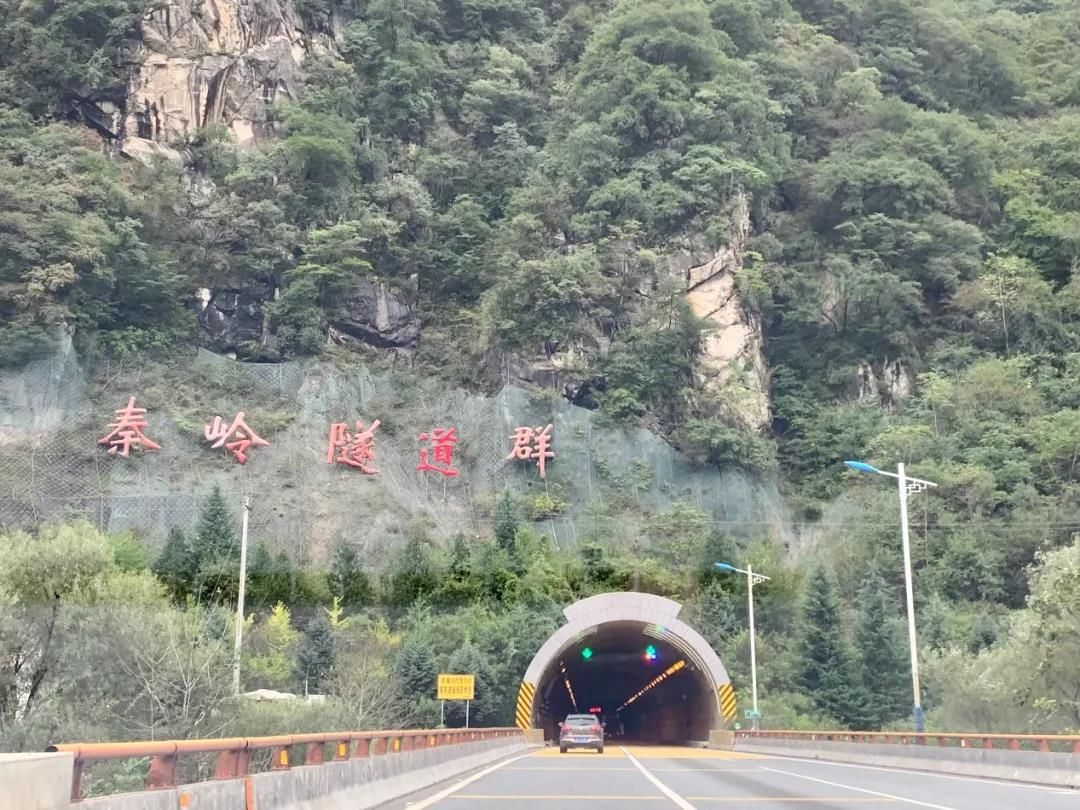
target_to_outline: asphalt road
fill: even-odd
[[[515,757],[386,807],[395,810],[479,810],[501,808],[516,810],[557,810],[596,807],[657,809],[752,808],[756,810],[790,810],[803,807],[838,810],[866,810],[893,807],[899,810],[912,807],[957,810],[1080,810],[1080,791],[989,780],[688,748],[609,745],[602,756],[590,751],[572,751],[564,755],[550,748]]]

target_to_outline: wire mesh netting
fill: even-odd
[[[86,380],[70,352],[15,374],[0,376],[0,528],[29,528],[41,522],[85,517],[107,532],[133,530],[155,547],[173,525],[189,531],[196,524],[200,505],[215,484],[237,503],[244,494],[252,497],[251,534],[273,547],[318,561],[335,537],[347,537],[375,556],[399,544],[411,520],[425,518],[441,536],[456,531],[481,533],[499,490],[507,486],[521,496],[535,525],[562,547],[589,537],[616,537],[631,522],[681,501],[701,509],[736,535],[758,536],[783,532],[780,499],[771,485],[739,472],[690,464],[654,433],[604,424],[595,412],[508,385],[493,399],[449,388],[410,372],[375,371],[325,362],[265,364],[241,363],[203,351],[165,374],[144,370],[106,371]],[[375,431],[375,476],[327,460],[331,423],[346,422],[352,429],[357,421],[380,421]],[[162,447],[157,453],[134,450],[128,459],[111,455],[97,442],[130,395],[147,411],[145,434]],[[205,439],[202,427],[218,415],[227,423],[241,410],[251,428],[271,444],[251,449],[244,466]],[[553,452],[544,480],[533,462],[508,459],[515,427],[553,425]],[[459,440],[452,451],[456,477],[416,470],[422,448],[419,433],[454,426]]]

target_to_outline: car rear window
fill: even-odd
[[[570,725],[581,725],[583,726],[588,725],[590,726],[596,724],[596,719],[591,716],[574,716],[572,715],[567,717],[566,723]]]

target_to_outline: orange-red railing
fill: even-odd
[[[109,743],[80,743],[51,745],[46,751],[72,753],[75,759],[70,798],[75,801],[82,799],[82,778],[85,765],[101,761],[151,757],[145,785],[148,790],[176,787],[177,764],[180,756],[210,753],[217,753],[215,780],[231,779],[248,776],[252,753],[270,750],[270,770],[284,770],[291,767],[290,749],[294,746],[306,746],[303,765],[317,765],[326,761],[326,746],[332,746],[329,759],[337,761],[519,735],[523,732],[517,728],[483,728],[471,729],[411,730],[325,733],[267,737]]]
[[[782,739],[839,742],[949,746],[960,747],[975,747],[984,749],[1005,748],[1011,750],[1033,750],[1043,752],[1050,752],[1056,749],[1069,750],[1073,753],[1080,754],[1080,735],[945,733],[871,732],[832,731],[753,730],[742,730],[735,733],[737,739]]]

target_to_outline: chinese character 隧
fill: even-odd
[[[365,429],[362,421],[357,420],[355,432],[350,432],[347,423],[331,423],[327,453],[327,464],[342,464],[356,468],[369,475],[376,475],[380,472],[373,465],[375,459],[374,432],[380,424],[380,420],[375,420]]]

